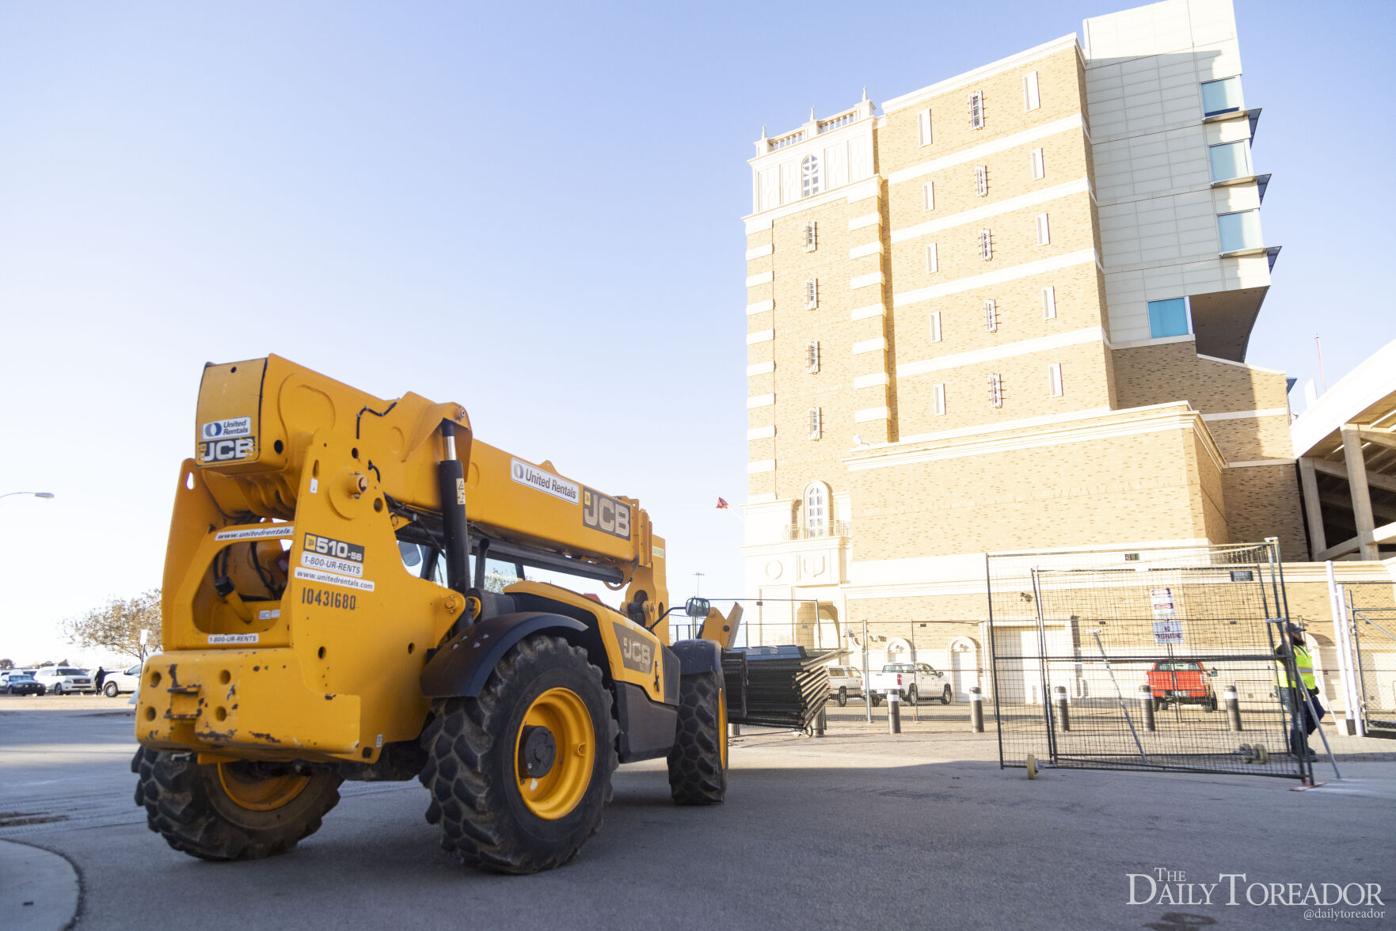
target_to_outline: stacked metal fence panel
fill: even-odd
[[[1045,764],[1061,767],[1221,773],[1309,778],[1309,763],[1291,752],[1291,716],[1281,658],[1288,646],[1278,555],[1273,544],[1146,549],[1135,553],[1040,553],[989,557],[989,576],[995,707],[1002,765],[1022,765],[1029,753]]]
[[[740,724],[798,729],[809,727],[827,702],[829,689],[828,671],[829,653],[810,654],[801,646],[779,646],[723,651],[724,674],[727,678],[729,722]],[[742,688],[734,687],[739,680]]]

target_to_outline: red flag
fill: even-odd
[[[718,497],[716,503],[716,509],[729,509],[729,504],[723,497]]]

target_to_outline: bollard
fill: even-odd
[[[972,728],[974,732],[980,733],[984,732],[983,699],[980,687],[971,687],[970,692],[971,713],[970,713]]]
[[[1235,686],[1228,686],[1224,693],[1224,702],[1229,724],[1230,730],[1238,732],[1243,730],[1240,713],[1238,694]]]
[[[814,738],[822,738],[825,736],[827,721],[825,708],[821,708],[816,717],[814,723]]]
[[[900,709],[900,696],[898,690],[892,689],[887,692],[886,696],[889,712],[889,734],[898,734],[901,732]]]
[[[1064,733],[1070,730],[1067,693],[1065,687],[1061,686],[1056,686],[1054,690],[1056,697],[1056,708],[1061,729]]]
[[[1142,715],[1146,730],[1152,732],[1156,730],[1154,707],[1154,701],[1151,687],[1146,684],[1140,686],[1140,700]]]

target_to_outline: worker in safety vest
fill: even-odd
[[[1310,760],[1317,759],[1314,751],[1308,748],[1308,736],[1314,732],[1326,712],[1319,699],[1312,656],[1308,651],[1302,628],[1290,622],[1287,627],[1293,649],[1293,662],[1301,682],[1295,683],[1290,675],[1289,650],[1284,643],[1276,648],[1278,672],[1282,699],[1291,716],[1290,752],[1297,757],[1304,752]]]

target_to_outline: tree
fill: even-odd
[[[130,655],[143,663],[148,653],[147,646],[160,642],[161,622],[161,593],[158,588],[129,598],[117,598],[76,618],[64,620],[64,631],[70,641],[85,647],[98,647]],[[142,643],[142,631],[149,631],[146,645]]]
[[[14,664],[12,660],[8,658],[0,658],[0,670],[9,670],[14,668]]]

